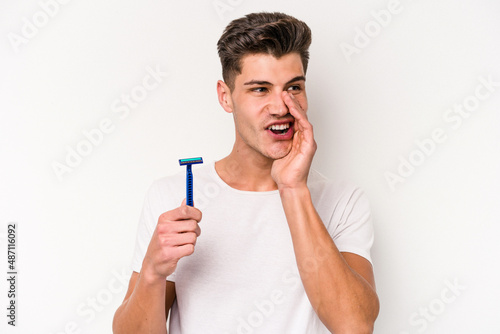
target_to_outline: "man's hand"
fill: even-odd
[[[278,186],[279,190],[290,188],[297,188],[302,186],[306,186],[307,178],[312,161],[314,155],[317,147],[313,133],[313,128],[307,119],[306,112],[292,94],[287,92],[283,92],[282,97],[289,110],[290,114],[295,118],[294,127],[294,134],[291,151],[284,157],[274,161],[272,166],[271,175]]]
[[[159,217],[157,225],[152,237],[143,262],[143,269],[140,271],[152,279],[164,279],[175,271],[178,262],[182,257],[191,255],[194,251],[197,238],[201,232],[198,224],[202,217],[201,211],[196,208],[186,205],[184,200],[181,206],[173,210],[164,213]]]
[[[296,99],[287,92],[283,92],[282,98],[295,120],[293,142],[291,150],[286,156],[273,162],[271,174],[278,187],[283,207],[292,239],[294,252],[299,272],[304,289],[314,310],[324,325],[333,333],[372,333],[374,323],[379,311],[379,304],[374,282],[372,266],[366,258],[350,253],[340,253],[324,223],[315,208],[307,184],[307,178],[316,148],[312,126],[307,119],[306,112],[301,106],[298,99]]]

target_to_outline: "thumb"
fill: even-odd
[[[184,198],[182,202],[181,206],[185,206],[186,204],[186,198]]]

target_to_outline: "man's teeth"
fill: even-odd
[[[271,130],[280,131],[288,129],[290,127],[290,123],[285,123],[287,124],[272,125],[267,129]]]

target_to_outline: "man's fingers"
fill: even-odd
[[[171,220],[163,221],[158,225],[159,233],[174,234],[192,232],[199,236],[201,232],[200,228],[196,220],[190,219],[191,220],[169,221]]]
[[[179,233],[176,237],[175,242],[176,243],[171,246],[181,246],[189,244],[195,245],[198,236],[196,233],[192,232],[187,232],[185,233]]]
[[[315,143],[314,144],[313,126],[308,120],[306,113],[292,94],[287,92],[283,92],[283,99],[285,103],[288,107],[290,114],[295,118],[295,122],[294,127],[296,131],[294,135],[294,139],[300,136],[300,140],[295,141],[294,143],[298,144],[302,142],[312,144],[314,147]]]
[[[171,222],[172,226],[172,232],[179,233],[185,233],[192,232],[196,234],[198,236],[201,234],[201,230],[199,226],[197,221],[193,220],[186,220],[184,221],[177,221]]]
[[[292,94],[287,92],[283,92],[283,100],[287,106],[290,113],[295,119],[295,129],[301,131],[311,129],[312,126],[308,120],[306,113]]]
[[[194,253],[194,248],[196,247],[192,244],[186,244],[181,246],[175,247],[175,249],[173,250],[173,254],[176,258],[180,258],[179,259],[185,256],[188,256]]]
[[[298,100],[294,97],[292,93],[287,92],[283,92],[282,96],[284,101],[288,108],[289,108],[291,114],[295,117],[295,115],[303,117],[307,119],[306,113],[305,111],[300,104]],[[290,109],[293,109],[293,113]]]
[[[164,213],[160,216],[160,220],[171,221],[177,221],[188,220],[192,219],[197,221],[197,222],[201,221],[202,215],[201,211],[197,208],[185,205],[183,205],[175,209]],[[186,201],[184,199],[183,203]]]

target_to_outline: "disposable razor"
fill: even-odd
[[[182,165],[186,165],[186,204],[189,206],[194,206],[193,197],[193,177],[192,170],[191,166],[194,164],[199,164],[203,163],[203,159],[200,157],[196,157],[198,158],[179,159],[179,163],[182,167]]]

